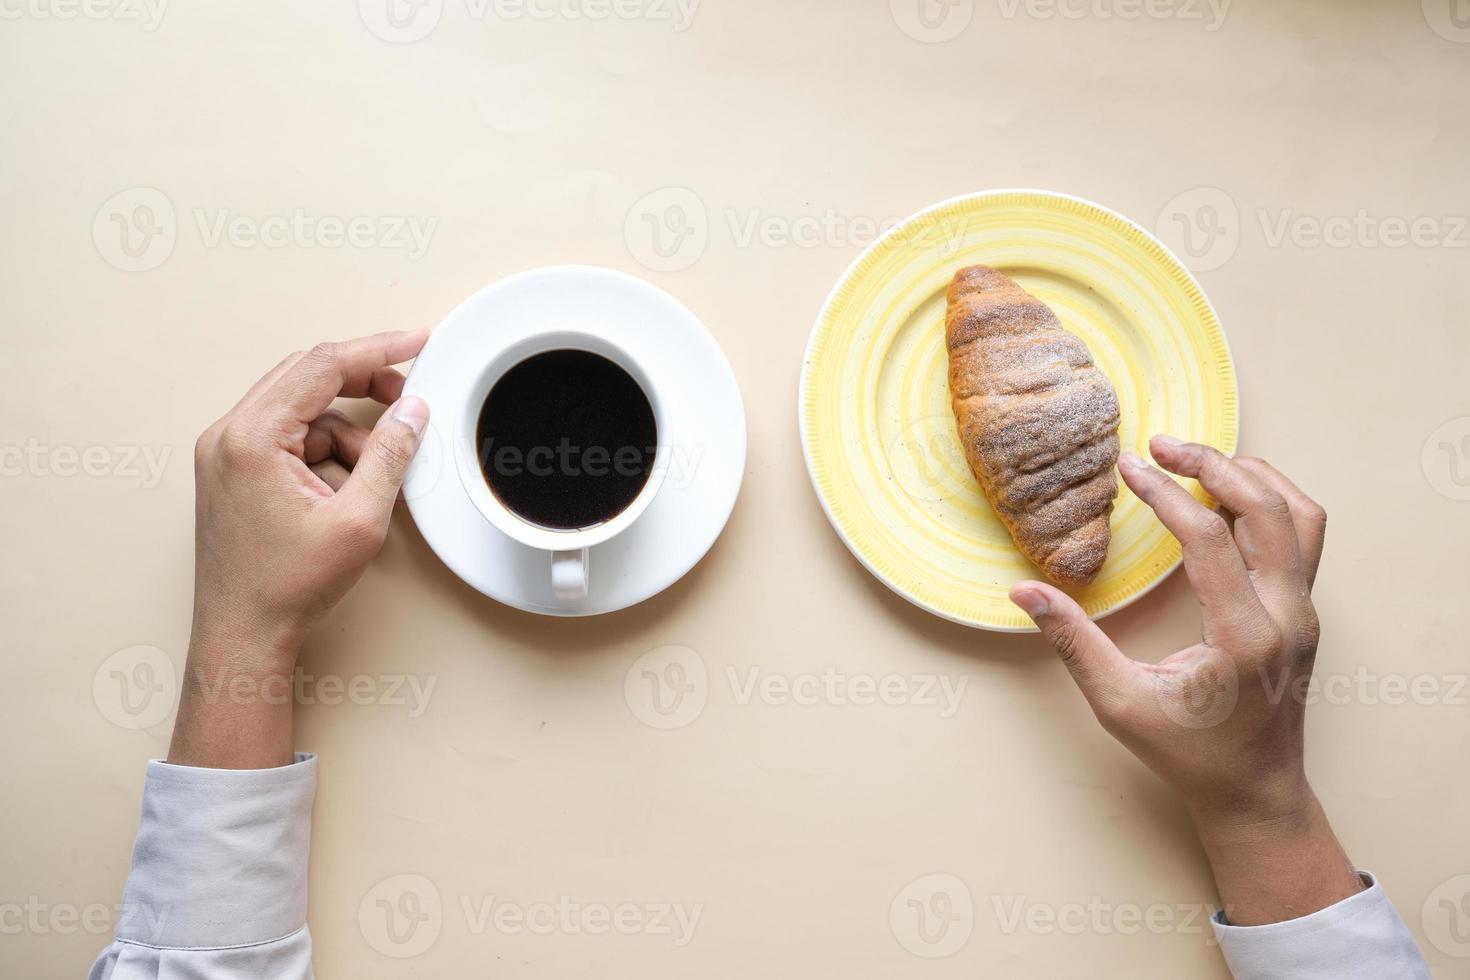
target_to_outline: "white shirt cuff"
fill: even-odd
[[[1306,916],[1278,923],[1245,927],[1228,925],[1222,910],[1211,921],[1224,956],[1236,980],[1278,980],[1287,976],[1296,980],[1431,980],[1431,975],[1411,935],[1380,885],[1368,872],[1359,872],[1367,889],[1336,904]]]
[[[225,770],[178,766],[159,761],[149,762],[145,783],[142,815],[116,936],[120,941],[158,947],[185,948],[222,948],[268,942],[301,930],[306,921],[310,814],[316,783],[316,756],[297,753],[295,764],[259,770]]]

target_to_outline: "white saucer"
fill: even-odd
[[[405,393],[425,398],[431,409],[430,427],[403,489],[410,512],[429,546],[464,582],[500,602],[537,614],[583,616],[611,612],[640,602],[671,586],[703,557],[725,526],[741,486],[746,454],[746,424],[738,385],[727,359],[704,325],[673,297],[647,282],[613,270],[584,266],[559,266],[526,271],[485,287],[449,314],[432,334],[409,373]],[[451,452],[473,452],[474,433],[459,431],[460,404],[486,364],[508,346],[549,330],[581,331],[605,337],[636,359],[658,389],[665,407],[666,427],[658,441],[671,449],[670,469],[648,509],[624,533],[590,550],[590,591],[584,599],[565,600],[551,593],[550,553],[523,546],[493,527],[471,502]]]

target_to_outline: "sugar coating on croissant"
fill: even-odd
[[[947,291],[946,335],[951,399],[965,456],[985,494],[1020,549],[1053,582],[1078,586],[1092,581],[1104,563],[1111,538],[1110,517],[1117,486],[1114,469],[1119,456],[1119,403],[1114,389],[1079,338],[1063,329],[1053,311],[1000,271],[978,264],[957,271]]]

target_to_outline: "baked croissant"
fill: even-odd
[[[1052,582],[1078,586],[1092,581],[1104,563],[1111,538],[1109,521],[1117,486],[1114,468],[1119,456],[1119,403],[1114,389],[1079,338],[1063,329],[1053,311],[1001,272],[979,264],[959,270],[949,287],[946,323],[950,394],[965,457],[987,497],[1020,549]]]

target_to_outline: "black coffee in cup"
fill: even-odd
[[[588,528],[613,519],[636,499],[648,480],[655,461],[658,433],[652,404],[639,383],[616,362],[593,352],[560,348],[536,354],[514,365],[492,386],[479,415],[475,440],[481,469],[491,491],[507,509],[533,524],[564,531]]]

